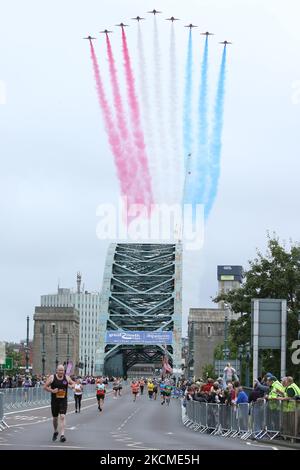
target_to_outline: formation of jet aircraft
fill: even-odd
[[[161,14],[162,12],[155,9],[151,11],[146,12],[154,15]],[[137,21],[138,22],[139,22],[146,19],[143,17],[137,16],[130,19]],[[170,17],[165,19],[172,22],[180,20],[180,19],[173,16]],[[232,44],[232,42],[226,40],[218,43],[225,45],[223,46],[225,47],[230,44]],[[191,23],[190,24],[183,26],[190,29],[198,27],[198,26]],[[207,37],[215,34],[207,31],[199,34],[204,35]],[[105,34],[109,34],[113,32],[113,31],[105,29],[102,31],[100,31],[100,33]],[[124,24],[123,22],[120,23],[115,26],[118,26],[122,28],[130,26],[128,24]],[[96,39],[96,38],[89,35],[90,36],[88,36],[82,39],[92,40]]]

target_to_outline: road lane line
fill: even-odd
[[[128,420],[132,418],[141,408],[137,408],[133,413],[126,418],[117,430],[120,431],[121,431],[122,428],[127,424]]]

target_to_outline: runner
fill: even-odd
[[[98,378],[96,382],[96,396],[98,405],[98,409],[100,412],[102,411],[105,397],[106,389],[104,382],[102,378]]]
[[[173,387],[170,383],[167,383],[165,386],[164,393],[165,397],[165,401],[168,406],[170,404],[170,400]]]
[[[140,388],[140,392],[142,396],[143,394],[145,383],[144,379],[142,378],[139,382]]]
[[[54,431],[52,439],[54,441],[56,441],[58,434],[58,415],[60,415],[60,430],[61,432],[60,441],[65,443],[66,439],[64,434],[66,422],[65,416],[67,411],[67,398],[68,386],[74,388],[75,384],[70,377],[65,374],[65,370],[63,365],[58,365],[56,372],[56,374],[50,375],[45,384],[44,387],[45,390],[51,393],[51,408],[53,419],[53,423]]]
[[[155,401],[157,399],[158,387],[158,383],[156,379],[154,381],[153,396]]]
[[[162,406],[165,402],[165,387],[166,385],[163,380],[160,383],[159,387],[160,387],[161,403]]]
[[[113,381],[113,388],[114,394],[113,398],[116,399],[118,394],[119,388],[119,382],[118,378],[114,378]]]
[[[131,384],[131,388],[132,392],[134,398],[133,399],[134,403],[136,400],[136,398],[139,392],[139,382],[135,380],[133,380]]]
[[[149,399],[151,399],[152,401],[153,397],[154,385],[152,381],[150,380],[148,380],[148,384],[147,384]]]
[[[78,377],[74,386],[74,390],[75,406],[75,413],[79,412],[80,413],[81,406],[81,402],[83,391],[83,387],[81,383],[81,381]]]
[[[123,387],[122,386],[122,379],[120,376],[119,380],[118,389],[118,396],[121,396],[121,391]]]

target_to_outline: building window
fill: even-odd
[[[52,323],[51,326],[51,330],[52,334],[55,334],[56,332],[56,325]]]
[[[211,330],[211,326],[208,326],[207,329],[207,336],[210,337],[211,337],[212,333]]]

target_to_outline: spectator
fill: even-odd
[[[259,388],[258,385],[258,380],[256,380],[254,381],[253,390],[250,392],[249,397],[249,403],[255,403],[258,399],[262,399],[264,396],[264,391]]]
[[[201,389],[202,392],[209,393],[212,387],[214,382],[212,378],[208,378],[206,384],[203,385]]]
[[[219,384],[219,387],[223,390],[225,390],[226,386],[224,381],[222,377],[219,377],[217,380]]]
[[[232,367],[230,363],[227,363],[226,367],[224,369],[224,379],[226,384],[228,382],[226,381],[231,381],[236,380],[237,376],[236,374],[236,370]]]
[[[292,399],[300,399],[300,389],[297,384],[294,383],[293,377],[289,376],[286,378],[285,384],[286,382],[285,389],[287,398]]]
[[[226,405],[231,405],[235,403],[236,399],[236,392],[231,382],[228,382],[227,386],[224,392],[225,402]]]
[[[243,391],[243,387],[239,386],[241,387],[238,387],[237,400],[236,402],[238,405],[242,403],[248,403],[248,397],[244,390]]]

